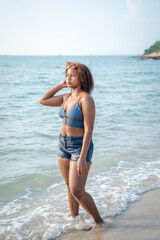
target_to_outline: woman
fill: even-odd
[[[93,217],[95,224],[95,228],[102,226],[103,221],[92,198],[85,190],[85,186],[91,163],[92,154],[93,152],[92,133],[95,115],[95,107],[93,99],[90,95],[94,84],[92,75],[88,67],[83,64],[77,63],[67,63],[65,71],[66,79],[43,95],[39,100],[39,103],[49,106],[60,107],[59,115],[63,120],[59,139],[58,152],[58,162],[61,173],[68,188],[68,197],[71,216],[76,217],[79,212],[79,204]],[[71,93],[55,96],[55,94],[65,87],[71,88]]]

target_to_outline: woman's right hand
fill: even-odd
[[[68,87],[66,83],[66,80],[64,80],[61,84],[62,88],[64,88]]]
[[[62,105],[63,101],[63,96],[64,94],[57,96],[53,96],[58,92],[63,88],[64,88],[68,87],[66,83],[66,80],[63,81],[53,88],[51,89],[47,92],[39,99],[39,103],[43,105],[49,106],[53,106],[57,107]]]

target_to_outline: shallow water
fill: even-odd
[[[1,93],[0,104],[1,110],[0,123],[1,127],[0,144],[0,216],[0,239],[12,240],[27,239],[53,239],[64,233],[93,224],[93,221],[84,210],[80,208],[80,216],[75,219],[70,218],[66,188],[59,171],[56,157],[58,138],[61,121],[58,116],[58,108],[42,106],[38,103],[39,97],[45,92],[64,79],[64,69],[66,61],[79,61],[89,66],[93,74],[95,82],[95,87],[93,94],[96,106],[96,117],[93,135],[94,151],[93,162],[86,187],[87,191],[92,195],[103,218],[114,216],[125,210],[129,202],[138,200],[144,191],[160,187],[160,154],[159,150],[160,130],[160,62],[152,60],[141,60],[124,56],[98,56],[70,57],[64,56],[50,57],[0,56],[0,89]]]

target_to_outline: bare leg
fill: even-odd
[[[79,212],[79,204],[72,194],[71,193],[68,187],[68,196],[69,206],[70,208],[71,216],[74,217],[78,216]]]
[[[66,184],[67,184],[68,190],[68,198],[69,204],[71,215],[72,216],[74,217],[78,215],[79,213],[79,204],[72,194],[71,193],[69,187],[69,174],[70,160],[68,159],[58,157],[58,162],[60,170]]]
[[[85,186],[88,174],[90,168],[90,164],[88,162],[87,167],[87,169],[84,175],[79,177],[77,173],[76,162],[72,161],[70,161],[69,181],[69,188],[71,192],[76,199],[81,205],[93,218],[96,224],[102,224],[103,222],[102,218],[101,218],[97,208],[92,197],[91,197],[89,193],[85,192]]]

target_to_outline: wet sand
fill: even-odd
[[[156,189],[143,194],[141,200],[137,201],[133,203],[130,203],[128,209],[119,216],[110,219],[113,223],[108,223],[107,227],[103,228],[103,230],[85,232],[87,231],[76,231],[63,236],[58,239],[73,240],[130,240],[160,240],[160,189]],[[104,220],[107,221],[107,219]]]

